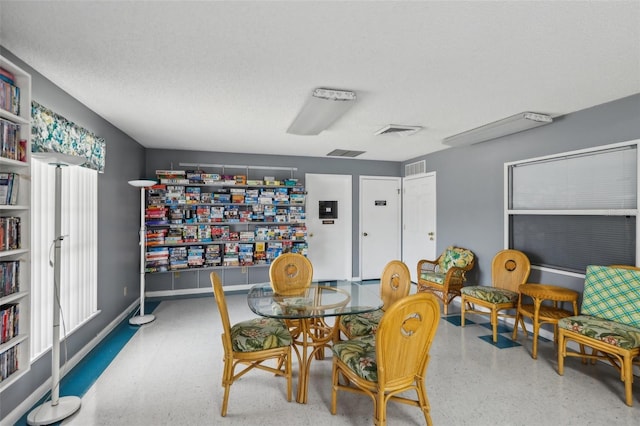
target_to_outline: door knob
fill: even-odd
[[[369,235],[365,232],[364,231],[363,236],[367,237],[365,236],[367,236]]]

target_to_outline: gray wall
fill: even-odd
[[[135,141],[87,108],[5,49],[0,48],[1,54],[32,75],[32,99],[105,139],[107,147],[105,172],[98,177],[98,223],[98,308],[101,313],[67,339],[68,358],[72,357],[139,297],[138,250],[139,208],[140,192],[127,184],[128,180],[137,179],[144,174],[144,148]],[[51,359],[49,353],[35,362],[28,373],[0,394],[0,419],[4,417],[25,399],[50,377]],[[128,295],[124,297],[124,286],[128,286]]]
[[[435,171],[437,175],[437,253],[441,252],[450,244],[458,245],[471,249],[477,256],[477,266],[469,276],[469,281],[484,284],[490,283],[490,264],[495,253],[504,248],[504,226],[503,222],[504,206],[504,163],[519,160],[636,139],[640,139],[640,94],[628,97],[561,117],[551,124],[517,134],[462,148],[444,150],[408,161],[403,164],[425,159],[427,171]],[[584,280],[533,270],[529,281],[561,285],[582,291]]]
[[[298,168],[294,176],[304,183],[305,173],[352,175],[353,216],[352,221],[353,230],[352,235],[353,246],[352,251],[352,276],[359,276],[359,240],[358,235],[359,201],[359,176],[400,176],[400,166],[399,162],[379,161],[368,161],[349,159],[319,158],[296,156],[284,156],[173,150],[147,149],[147,176],[154,178],[157,169],[186,169],[178,165],[182,163],[216,164],[239,165],[293,167]],[[149,274],[146,279],[146,287],[148,291],[178,290],[210,287],[209,274],[190,271],[177,274],[169,273]],[[268,280],[268,268],[247,268],[246,275],[239,267],[225,272],[224,285],[263,282]],[[270,175],[278,173],[269,171],[259,171],[256,177],[248,177],[256,179],[266,174]],[[235,174],[231,170],[228,174]],[[236,173],[241,173],[236,169]]]

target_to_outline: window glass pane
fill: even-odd
[[[601,265],[618,264],[635,265],[636,251],[636,216],[587,216],[523,215],[512,215],[510,219],[510,242],[509,247],[520,250],[527,254],[532,264],[584,274],[587,265],[594,264]]]
[[[637,205],[637,146],[633,146],[583,154],[536,162],[515,165],[511,167],[511,209],[552,209],[556,210],[587,209],[635,209]]]

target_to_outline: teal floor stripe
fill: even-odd
[[[63,378],[60,383],[60,396],[68,396],[72,395],[82,397],[97,380],[104,371],[117,355],[140,328],[139,326],[133,326],[128,323],[129,319],[136,311],[135,311],[118,325],[67,374]],[[14,426],[22,426],[27,425],[27,417],[29,412],[49,399],[51,393],[48,393],[23,416]],[[160,303],[160,301],[145,301],[145,310],[147,314],[153,312]]]

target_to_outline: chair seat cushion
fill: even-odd
[[[343,315],[340,320],[342,325],[346,330],[348,334],[351,338],[356,337],[367,336],[376,333],[378,325],[382,317],[384,312],[381,308],[375,311],[358,314]]]
[[[262,350],[288,346],[292,344],[292,338],[290,333],[283,321],[271,318],[256,318],[235,324],[231,329],[231,338],[234,352],[252,352]]]
[[[495,304],[512,303],[516,303],[518,299],[518,293],[510,290],[486,286],[468,286],[461,289],[462,294],[473,297],[480,300]]]
[[[585,315],[579,315],[560,319],[557,324],[561,328],[569,330],[623,349],[632,349],[640,347],[640,328],[635,327],[596,317]]]
[[[373,382],[377,382],[377,368],[375,344],[376,340],[375,335],[370,335],[336,343],[332,347],[333,353],[358,376],[366,380]]]
[[[434,283],[439,284],[443,284],[445,278],[445,274],[434,272],[421,272],[420,277],[420,279]]]

